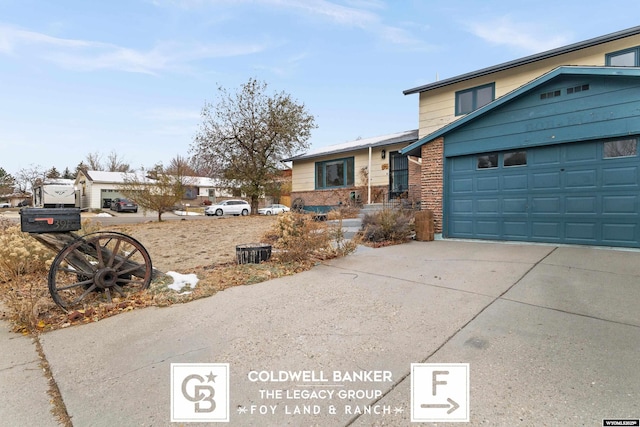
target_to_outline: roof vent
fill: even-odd
[[[567,94],[571,94],[589,90],[589,84],[585,84],[583,85],[579,85],[571,88],[567,88],[566,91]]]
[[[556,91],[546,92],[548,93],[543,93],[540,95],[540,99],[547,99],[555,97],[561,96],[561,91],[559,90],[554,90]]]

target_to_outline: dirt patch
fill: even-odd
[[[260,242],[264,234],[274,223],[277,218],[270,216],[250,216],[248,217],[234,217],[176,220],[100,228],[102,230],[110,230],[117,231],[130,235],[141,243],[147,250],[151,257],[153,267],[163,272],[174,271],[181,273],[191,273],[198,267],[209,267],[234,261],[236,245],[249,243]]]

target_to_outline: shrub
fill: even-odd
[[[412,211],[385,209],[377,212],[365,215],[362,221],[361,230],[362,239],[367,242],[378,243],[386,242],[391,243],[400,243],[409,239],[413,233],[414,229],[414,214]]]
[[[327,259],[348,254],[355,249],[356,244],[345,240],[342,232],[341,221],[337,224],[332,224],[322,221],[315,221],[313,215],[294,212],[288,212],[280,216],[272,229],[264,237],[266,241],[272,244],[275,250],[274,257],[281,262],[301,262],[316,259]]]
[[[39,273],[46,274],[51,263],[56,254],[51,251],[34,239],[27,233],[22,232],[19,225],[6,221],[0,222],[0,282],[18,278],[22,274]]]

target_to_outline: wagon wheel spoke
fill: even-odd
[[[98,242],[93,242],[92,246],[95,250],[96,257],[97,261],[97,264],[98,268],[103,268],[105,265],[103,257],[103,251]]]
[[[113,251],[109,259],[107,266],[112,267],[115,259],[116,254],[119,253],[120,250],[121,240],[117,240]]]
[[[125,297],[126,297],[126,295],[123,289],[123,288],[116,284],[113,287],[114,290],[120,294],[120,296]]]
[[[148,288],[150,284],[153,271],[150,256],[142,244],[131,237],[124,234],[113,232],[100,232],[87,235],[72,242],[62,249],[53,261],[49,273],[49,290],[55,302],[65,310],[81,303],[85,305],[96,304],[105,300],[111,302],[115,292],[125,299],[128,293]]]
[[[90,280],[85,280],[75,283],[68,285],[61,286],[57,288],[58,291],[62,291],[72,289],[76,287],[83,286],[83,288],[87,289],[87,285],[91,290],[95,289],[95,284],[94,284],[92,279]]]
[[[86,296],[95,290],[95,285],[92,285],[92,286],[88,288],[77,298],[73,301],[72,305],[74,305],[78,303],[83,300]]]
[[[122,267],[123,264],[130,259],[137,253],[137,249],[135,249],[130,252],[124,257],[121,257],[119,262],[118,264],[114,266],[114,268],[118,268]]]

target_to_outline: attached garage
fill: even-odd
[[[442,237],[633,247],[640,247],[640,157],[638,151],[640,136],[640,69],[632,67],[559,67],[551,72],[465,116],[402,150],[403,154],[422,153],[422,205],[434,210],[440,209]],[[441,155],[440,160],[433,158],[434,153]]]
[[[475,155],[448,158],[447,188],[448,236],[453,237],[616,246],[640,247],[640,178],[636,138],[595,141]]]

